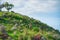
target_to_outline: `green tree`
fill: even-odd
[[[0,4],[0,12],[1,10],[4,6],[3,4]]]
[[[14,7],[14,5],[13,4],[9,4],[7,1],[4,5],[4,6],[8,11]]]

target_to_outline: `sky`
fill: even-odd
[[[60,30],[60,7],[59,3],[60,5],[60,0],[1,0],[0,2],[2,3],[7,1],[8,2],[14,4],[14,8],[12,10],[18,13],[29,16],[29,17],[33,17],[35,19],[42,21],[44,23],[45,23],[54,28]],[[6,10],[4,7],[3,10]]]

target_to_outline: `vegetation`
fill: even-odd
[[[0,4],[0,12],[1,10],[4,6],[3,4]]]
[[[47,39],[46,40],[59,40],[60,39],[60,36],[59,35],[60,35],[60,32],[57,30],[54,29],[46,24],[45,24],[38,20],[36,20],[27,16],[12,12],[0,12],[0,24],[2,24],[0,25],[1,28],[1,25],[4,25],[5,28],[4,30],[5,32],[3,32],[1,30],[3,30],[2,27],[0,31],[1,34],[0,35],[2,35],[3,33],[7,33],[7,37],[11,39],[14,39],[14,40],[33,40],[36,35],[39,35],[42,36]],[[2,33],[1,32],[2,32]]]
[[[0,12],[2,9],[3,8],[5,7],[8,11],[14,7],[14,5],[12,4],[8,4],[10,3],[6,2],[2,4],[0,4]]]
[[[43,23],[40,21],[29,17],[24,15],[18,14],[20,13],[15,13],[14,11],[8,12],[4,11],[0,11],[0,40],[60,40],[60,35],[59,37],[60,33],[58,30],[56,30],[53,28],[44,23]],[[0,6],[0,10],[4,7],[9,11],[11,8],[12,10],[13,4],[10,4],[6,2],[5,4],[4,2],[4,4]],[[2,7],[1,8],[1,6],[2,6]]]
[[[14,7],[14,5],[13,4],[9,4],[7,1],[4,5],[4,6],[8,11]]]

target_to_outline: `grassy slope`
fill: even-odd
[[[57,38],[60,37],[60,36],[57,36],[60,35],[59,32],[46,24],[45,24],[38,20],[36,20],[27,16],[16,13],[12,12],[0,12],[0,24],[3,24],[6,28],[7,33],[15,40],[17,40],[22,34],[23,36],[24,37],[28,37],[28,40],[30,40],[30,37],[35,36],[33,35],[39,34],[46,38],[46,39],[51,40],[57,40],[55,39],[59,40]],[[17,23],[16,30],[13,30],[13,26],[14,28]],[[53,35],[57,35],[56,39]],[[16,32],[16,34],[13,33]]]

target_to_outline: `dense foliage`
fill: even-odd
[[[0,4],[0,10],[1,12],[2,8],[6,8],[8,11],[12,9],[14,6],[13,4],[10,4],[7,2]]]
[[[43,23],[40,21],[29,17],[24,15],[19,14],[12,11],[12,12],[0,12],[0,39],[3,39],[4,40],[4,39],[7,39],[7,40],[35,40],[35,38],[37,38],[37,37],[44,37],[45,40],[60,40],[60,36],[59,35],[60,35],[60,32],[58,30],[53,29],[52,27],[48,26],[47,24]],[[7,34],[7,35],[2,35],[2,34]],[[2,26],[4,26],[2,27]],[[2,31],[4,31],[2,32]],[[2,26],[1,25],[2,25]],[[5,28],[4,28],[5,27]],[[2,35],[2,36],[1,35]],[[5,38],[4,38],[5,37]],[[8,39],[7,38],[8,38]]]

